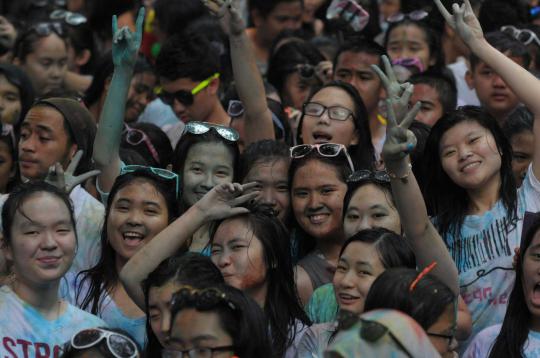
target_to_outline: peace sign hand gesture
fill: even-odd
[[[124,27],[118,30],[118,22],[116,14],[113,16],[112,23],[113,38],[112,45],[112,52],[113,62],[115,66],[133,68],[136,62],[139,49],[141,44],[145,13],[145,8],[141,7],[138,13],[136,24],[136,30],[133,34],[128,27]]]
[[[461,6],[455,3],[452,6],[453,13],[451,14],[439,0],[434,0],[436,5],[448,24],[454,29],[468,46],[471,47],[474,41],[477,40],[483,39],[483,32],[480,24],[475,15],[469,0],[464,0],[464,2]]]
[[[239,36],[245,31],[245,25],[239,12],[239,0],[201,0],[207,9],[215,16],[219,19],[221,26],[226,34],[230,36]]]
[[[392,99],[386,99],[388,111],[386,138],[382,151],[382,156],[387,167],[392,165],[394,163],[400,163],[416,146],[417,140],[414,134],[408,129],[419,111],[421,103],[417,102],[411,110],[406,113],[401,123],[398,124],[394,110],[394,104]]]
[[[251,191],[258,183],[253,182],[245,184],[233,183],[219,184],[207,193],[194,205],[204,216],[207,221],[221,219],[249,212],[249,210],[241,206],[254,199],[259,195],[259,191]]]
[[[393,109],[399,124],[402,118],[404,118],[408,110],[408,105],[413,92],[413,86],[408,83],[399,83],[393,69],[389,59],[386,55],[382,55],[382,59],[385,70],[385,73],[376,65],[371,65],[371,67],[381,80],[386,90],[387,96],[393,102]]]
[[[79,150],[72,159],[65,172],[61,164],[57,162],[55,165],[51,166],[45,179],[46,182],[53,185],[69,194],[75,187],[90,178],[100,174],[100,170],[93,170],[82,174],[78,176],[74,176],[74,173],[78,165],[83,154],[83,150]]]

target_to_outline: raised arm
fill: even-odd
[[[126,26],[118,31],[116,14],[113,18],[113,38],[112,51],[114,70],[103,108],[100,117],[99,125],[94,144],[93,158],[97,167],[101,172],[98,178],[98,183],[101,190],[105,192],[109,192],[116,178],[119,174],[121,164],[119,154],[121,135],[124,127],[125,105],[142,37],[143,25],[145,10],[141,8],[137,17],[136,32],[132,33]]]
[[[387,105],[388,111],[386,140],[383,147],[382,154],[386,168],[391,178],[392,190],[401,221],[405,236],[415,253],[420,270],[436,260],[437,265],[433,272],[445,284],[458,296],[459,294],[458,271],[441,237],[429,219],[423,197],[411,168],[409,153],[416,147],[416,139],[414,135],[408,128],[414,119],[419,109],[419,103],[411,110],[407,112],[406,107],[412,92],[412,86],[408,85],[399,87],[388,58],[383,57],[387,76],[375,65],[374,69],[381,77],[388,94]],[[400,114],[401,118],[396,118],[396,112]]]
[[[203,2],[208,9],[219,18],[222,27],[229,37],[231,54],[231,59],[236,89],[240,99],[244,105],[245,115],[245,138],[246,146],[254,142],[265,139],[275,139],[275,135],[272,118],[272,114],[267,105],[266,96],[262,77],[257,67],[253,48],[249,39],[246,34],[244,23],[239,13],[237,1],[227,0],[203,0]]]
[[[195,232],[199,228],[205,223],[210,221],[224,218],[244,213],[249,210],[239,206],[257,197],[258,191],[253,191],[246,194],[243,193],[254,187],[257,183],[239,184],[228,183],[216,186],[180,217],[168,226],[143,247],[125,264],[120,274],[120,278],[128,294],[141,309],[145,311],[144,294],[142,290],[142,281],[164,260],[173,255],[182,248]]]
[[[434,0],[441,13],[449,25],[457,32],[473,53],[493,69],[508,85],[514,92],[521,102],[522,102],[533,112],[535,119],[533,132],[536,139],[535,141],[532,165],[534,174],[536,178],[540,178],[540,123],[537,122],[540,117],[540,102],[538,99],[538,93],[540,93],[540,81],[526,69],[521,66],[491,46],[485,39],[479,22],[474,13],[469,0],[464,0],[463,5],[453,4],[453,10],[452,15],[443,5],[440,0]]]

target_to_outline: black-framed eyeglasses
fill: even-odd
[[[134,358],[138,356],[138,350],[136,344],[128,337],[119,333],[99,328],[94,328],[90,329],[85,329],[80,331],[73,336],[71,340],[71,346],[77,349],[83,349],[96,346],[98,344],[104,339],[106,339],[107,347],[112,355],[117,358]]]
[[[399,13],[389,16],[386,21],[390,23],[395,23],[400,22],[406,19],[409,19],[414,21],[418,21],[423,19],[429,15],[429,13],[423,10],[416,10],[409,13]]]
[[[346,108],[339,106],[332,106],[328,107],[319,103],[315,102],[308,102],[303,104],[303,114],[314,117],[321,117],[327,110],[329,119],[340,121],[345,121],[350,117],[354,118],[353,112]]]
[[[52,12],[49,16],[50,19],[54,21],[59,21],[63,20],[68,24],[74,26],[78,26],[87,22],[87,18],[83,15],[79,13],[76,13],[61,9],[57,9]]]
[[[191,121],[185,124],[184,133],[190,133],[195,135],[199,135],[204,134],[211,130],[215,130],[221,137],[229,141],[235,142],[239,140],[239,133],[235,129],[228,127],[220,125],[205,122]]]
[[[161,353],[163,358],[185,358],[186,356],[189,358],[212,358],[215,352],[225,352],[230,351],[234,352],[235,347],[231,345],[227,346],[209,347],[201,347],[184,350],[165,350]]]
[[[359,170],[352,173],[347,179],[347,183],[354,183],[367,180],[372,180],[383,183],[390,183],[391,178],[386,171],[372,171],[363,169],[365,170]]]
[[[220,77],[220,73],[214,73],[213,75],[202,81],[197,85],[190,91],[182,90],[172,93],[164,91],[161,87],[156,90],[156,93],[161,100],[166,104],[170,106],[174,106],[174,101],[176,100],[185,106],[191,106],[194,102],[194,96],[196,95],[209,86],[212,81]]]
[[[320,156],[325,157],[337,157],[340,153],[344,154],[348,162],[350,168],[353,173],[354,171],[354,166],[351,158],[345,146],[341,144],[331,143],[325,143],[321,144],[303,144],[295,146],[290,148],[290,157],[293,159],[298,159],[302,158],[306,156],[315,150]]]
[[[448,347],[452,346],[455,336],[454,334],[442,334],[438,333],[426,332],[428,336],[435,337],[447,340]]]
[[[511,36],[515,39],[519,41],[526,46],[534,41],[538,47],[540,45],[540,40],[536,34],[536,33],[531,30],[527,29],[519,29],[513,26],[509,25],[507,26],[502,26],[501,31]]]

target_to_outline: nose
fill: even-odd
[[[348,270],[343,277],[343,278],[341,281],[340,286],[343,288],[350,288],[354,287],[353,281],[353,277],[354,273],[353,270]]]
[[[162,312],[161,329],[163,336],[168,337],[169,335],[171,323],[170,316],[170,311],[167,310],[166,312]]]
[[[213,176],[212,174],[208,174],[205,178],[200,184],[202,188],[206,191],[210,191],[215,185]]]
[[[274,196],[274,191],[270,188],[264,188],[261,193],[261,204],[263,204],[269,206],[274,207],[276,203]]]
[[[35,152],[36,150],[36,136],[32,135],[29,135],[29,136],[23,139],[22,136],[19,142],[19,147],[21,151],[26,152]]]
[[[135,226],[141,225],[143,221],[143,216],[140,210],[130,210],[129,215],[127,219],[127,223],[130,225]]]
[[[217,265],[219,269],[224,268],[230,265],[231,264],[230,255],[230,254],[224,251],[222,253],[218,255],[217,260]]]
[[[506,87],[506,83],[504,81],[498,74],[494,74],[493,77],[492,83],[494,87],[503,88],[505,88]]]
[[[56,65],[51,66],[51,69],[49,73],[50,78],[55,79],[57,79],[61,77],[63,66],[62,66],[58,64]]]
[[[469,158],[472,154],[468,146],[464,146],[466,147],[459,148],[459,160],[462,161]]]
[[[374,228],[371,221],[369,217],[364,216],[359,220],[357,228],[358,231]]]
[[[321,115],[318,120],[318,122],[327,125],[329,125],[331,120],[329,116],[328,109],[325,109],[323,113]]]
[[[42,236],[41,244],[40,249],[49,251],[54,250],[57,246],[57,244],[53,233],[49,231],[45,231]]]
[[[316,194],[309,194],[307,205],[307,209],[314,211],[318,209],[322,206],[321,203],[319,196]]]

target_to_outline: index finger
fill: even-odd
[[[138,37],[142,37],[143,28],[144,24],[145,12],[145,8],[143,7],[142,6],[139,10],[136,22],[136,33]]]
[[[256,182],[251,182],[243,184],[242,185],[242,190],[244,191],[249,190],[254,188],[259,184]]]
[[[452,16],[441,2],[440,0],[434,0],[434,1],[442,16],[445,18],[446,22],[451,23],[452,17]]]
[[[390,81],[390,83],[393,83],[398,82],[396,77],[389,59],[386,55],[383,55],[382,58],[385,69],[386,74],[388,77]]]
[[[84,182],[88,179],[95,176],[99,175],[102,172],[99,170],[93,170],[88,172],[87,172],[75,177],[75,181],[79,184]]]
[[[406,129],[409,128],[412,123],[416,117],[421,107],[421,103],[419,100],[413,107],[406,115],[402,122],[399,126]]]
[[[393,103],[391,99],[387,98],[386,100],[387,110],[387,129],[392,128],[397,126],[397,122],[395,112],[393,107]]]
[[[71,160],[65,172],[69,174],[73,174],[75,171],[82,157],[83,153],[83,151],[79,149]]]
[[[388,89],[389,85],[389,81],[388,78],[382,70],[376,65],[373,64],[369,66],[372,68],[372,69],[382,81],[385,88],[386,89]]]

